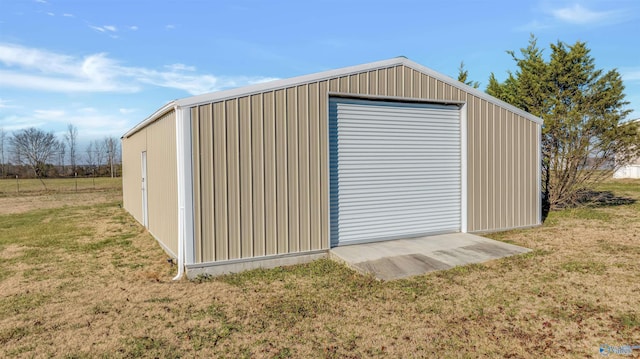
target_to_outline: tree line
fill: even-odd
[[[625,121],[630,112],[627,107],[621,75],[615,69],[606,71],[596,68],[595,62],[586,43],[579,41],[572,45],[560,41],[550,44],[550,54],[546,58],[535,37],[531,35],[527,48],[520,49],[520,55],[513,51],[506,51],[516,63],[516,72],[507,72],[507,78],[501,83],[492,72],[484,92],[543,119],[542,134],[542,193],[546,208],[556,208],[576,205],[589,199],[597,185],[606,179],[611,178],[614,170],[640,156],[640,130],[637,121]],[[461,62],[457,80],[475,88],[479,88],[479,82],[468,81],[468,73]]]
[[[14,131],[10,133],[0,127],[0,178],[14,178],[18,176],[22,178],[37,178],[79,176],[108,176],[115,177],[121,175],[120,142],[117,138],[110,136],[90,141],[84,150],[78,147],[78,128],[70,123],[60,139],[52,132],[33,127]]]

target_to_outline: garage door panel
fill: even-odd
[[[405,229],[411,227],[419,228],[421,232],[424,229],[422,222],[427,219],[432,222],[430,227],[435,227],[436,225],[435,221],[440,221],[443,226],[447,226],[455,223],[451,222],[450,218],[453,212],[446,212],[441,214],[434,214],[426,218],[422,215],[414,215],[406,214],[402,217],[398,216],[397,218],[389,217],[389,220],[393,220],[396,225]],[[354,226],[347,227],[343,226],[344,229],[339,230],[341,234],[358,233],[375,230],[385,230],[392,227],[387,225],[386,221],[370,219],[372,220],[361,221],[357,221],[358,225],[360,223],[366,224],[366,228],[361,229]],[[350,223],[349,221],[340,222],[344,225]],[[356,223],[355,219],[352,223]]]
[[[366,242],[372,241],[372,238],[384,238],[378,240],[388,240],[402,238],[411,238],[406,234],[401,232],[394,228],[388,226],[380,225],[378,228],[371,227],[366,228],[366,229],[349,232],[336,233],[332,232],[332,235],[337,235],[348,236],[351,242],[344,243],[340,243],[340,245]],[[431,225],[430,232],[426,235],[430,235],[446,233],[451,233],[449,227],[452,225],[449,223],[444,223],[441,225]],[[423,230],[423,226],[419,225],[414,221],[406,224],[402,227],[409,233],[417,233]]]
[[[330,118],[331,240],[333,245],[407,237],[437,233],[460,231],[461,182],[460,115],[458,106],[435,105],[342,99],[330,98]]]
[[[367,187],[355,187],[344,189],[340,194],[340,199],[364,197],[366,199],[372,197],[369,201],[374,202],[386,198],[392,198],[395,196],[414,196],[422,198],[432,198],[436,199],[442,197],[445,191],[447,195],[458,193],[457,187],[449,183],[438,185],[439,189],[437,193],[422,193],[415,190],[416,186],[379,186],[375,187],[371,186]]]

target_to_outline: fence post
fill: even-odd
[[[18,194],[20,193],[19,188],[19,184],[18,175],[16,175],[17,192]]]
[[[75,172],[75,191],[77,194],[77,172]]]

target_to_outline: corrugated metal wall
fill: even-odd
[[[159,242],[175,256],[178,250],[178,217],[177,184],[176,141],[176,120],[175,111],[172,110],[141,130],[122,140],[123,172],[123,200],[125,209],[131,213],[142,224],[141,163],[141,155],[142,151],[147,151],[147,190],[149,230]]]
[[[147,142],[146,130],[143,130],[128,138],[123,138],[121,143],[122,155],[122,170],[123,192],[123,206],[138,222],[143,223],[141,184],[141,152],[146,150]]]
[[[398,65],[217,102],[192,108],[194,168],[200,175],[194,179],[196,230],[196,263],[323,249],[329,246],[328,155],[328,93],[335,93],[459,101],[467,102],[468,162],[468,231],[484,231],[533,225],[538,224],[537,199],[538,137],[535,123],[425,74],[403,65]]]

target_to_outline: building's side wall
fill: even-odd
[[[143,223],[141,183],[142,174],[141,159],[141,152],[146,150],[147,146],[147,130],[142,130],[127,138],[122,138],[122,171],[123,193],[123,206],[138,222]]]
[[[138,221],[142,223],[142,200],[141,185],[142,172],[141,155],[142,151],[147,151],[147,200],[149,231],[165,248],[169,253],[175,256],[178,252],[178,213],[177,190],[176,127],[175,111],[172,110],[140,131],[127,138],[123,138],[123,188],[124,206]]]
[[[196,213],[201,213],[201,222],[196,224],[196,262],[216,261],[324,249],[329,247],[328,168],[328,117],[327,110],[329,93],[339,93],[467,102],[468,162],[468,231],[487,231],[538,224],[538,145],[537,124],[420,72],[404,66],[396,66],[385,69],[374,70],[194,107],[191,112],[194,140],[194,166],[200,170],[194,181]]]

